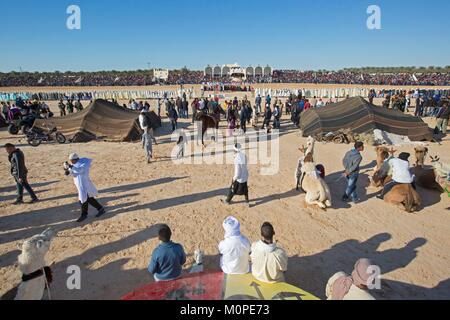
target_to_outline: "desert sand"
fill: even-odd
[[[53,263],[54,281],[51,290],[53,299],[117,299],[134,289],[152,282],[153,278],[146,270],[152,250],[158,245],[157,228],[158,223],[167,223],[172,227],[174,241],[182,243],[188,255],[187,269],[194,263],[193,254],[198,247],[205,251],[205,270],[219,270],[218,242],[223,238],[222,221],[231,214],[240,220],[243,232],[252,242],[259,240],[259,227],[265,221],[270,221],[275,227],[276,239],[290,257],[286,281],[324,299],[326,281],[337,271],[350,272],[356,260],[363,257],[371,258],[382,270],[382,288],[373,294],[380,299],[450,299],[450,199],[444,194],[418,189],[424,200],[419,212],[410,214],[375,198],[376,188],[368,187],[368,170],[374,167],[375,153],[372,147],[367,147],[363,154],[363,173],[358,184],[358,190],[362,202],[356,206],[339,201],[346,185],[343,180],[336,181],[342,171],[341,159],[352,146],[317,143],[316,148],[316,159],[326,167],[327,177],[333,196],[333,207],[325,212],[304,206],[304,194],[295,190],[294,175],[300,153],[297,149],[306,141],[284,116],[280,137],[280,169],[278,175],[266,176],[260,174],[261,165],[250,165],[249,191],[252,204],[248,209],[237,196],[235,205],[225,207],[219,200],[227,193],[234,166],[225,164],[176,165],[169,159],[174,145],[167,133],[169,122],[164,118],[163,128],[157,132],[158,146],[153,146],[158,160],[148,166],[139,143],[112,143],[96,141],[84,144],[46,144],[36,148],[28,147],[23,136],[10,136],[3,128],[0,132],[0,144],[15,143],[25,152],[29,173],[29,180],[42,201],[34,205],[12,206],[15,196],[14,182],[10,174],[6,152],[1,149],[0,167],[0,297],[19,285],[21,274],[15,265],[19,252],[17,246],[25,240],[50,226],[59,232],[47,256],[48,264]],[[76,224],[80,209],[73,180],[63,175],[62,164],[72,152],[94,159],[91,178],[100,191],[99,201],[107,207],[108,214],[96,220],[93,209],[86,223]],[[78,264],[82,273],[82,290],[67,290],[67,267]],[[437,144],[429,144],[430,154],[440,156],[442,161],[450,163],[450,140]],[[181,125],[191,130],[190,121],[182,120]],[[397,150],[413,152],[412,145]]]

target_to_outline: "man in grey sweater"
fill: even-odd
[[[355,144],[353,149],[347,152],[343,160],[343,163],[345,170],[344,176],[347,178],[348,184],[345,193],[342,198],[342,201],[347,202],[351,199],[354,204],[358,203],[359,199],[356,191],[357,187],[356,185],[359,177],[360,166],[362,159],[361,153],[364,149],[364,144],[358,141]]]

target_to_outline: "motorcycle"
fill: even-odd
[[[49,129],[48,133],[46,133],[41,129],[40,129],[33,127],[28,131],[27,136],[27,141],[29,145],[33,147],[37,147],[43,142],[50,142],[55,141],[59,143],[60,144],[64,144],[66,141],[66,137],[61,133],[57,131],[57,128]]]

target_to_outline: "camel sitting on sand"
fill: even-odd
[[[301,188],[306,192],[306,196],[305,200],[308,205],[316,205],[323,209],[325,209],[332,206],[330,189],[324,180],[317,171],[317,168],[314,162],[305,162],[301,169],[304,176]]]
[[[41,300],[43,297],[44,291],[52,279],[51,271],[49,267],[46,267],[45,256],[49,249],[54,233],[51,229],[47,229],[43,233],[34,236],[30,239],[24,242],[21,247],[22,252],[18,258],[18,262],[19,268],[22,274],[22,281],[18,288],[18,291],[15,300]]]
[[[405,210],[410,213],[415,212],[420,205],[422,201],[420,196],[417,191],[413,188],[411,184],[401,184],[393,187],[391,191],[384,196],[384,201],[391,204],[401,207]]]
[[[384,201],[388,203],[396,205],[401,207],[408,212],[414,212],[421,203],[421,198],[417,191],[413,188],[411,184],[398,184],[391,189],[384,197]],[[383,164],[381,168],[374,175],[372,179],[372,184],[378,186],[384,186],[392,180],[392,169],[390,166],[388,161],[383,160]],[[388,158],[388,153],[382,152],[381,158],[385,158],[385,160]]]
[[[450,165],[442,163],[439,157],[430,157],[431,161],[432,167],[418,166],[414,167],[414,173],[416,176],[417,184],[423,188],[429,190],[434,190],[442,193],[447,189],[446,185],[448,185],[448,179],[450,172]]]

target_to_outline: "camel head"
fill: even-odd
[[[377,146],[375,149],[377,155],[379,155],[383,153],[384,152],[389,152],[389,149],[387,147],[383,146]]]
[[[386,160],[389,156],[389,149],[387,147],[383,146],[379,146],[375,148],[375,150],[377,155],[377,159],[381,161],[382,161]]]
[[[22,250],[21,255],[18,257],[19,263],[22,267],[26,267],[27,265],[31,265],[43,263],[45,256],[49,250],[51,241],[55,233],[49,228],[40,234],[34,236],[30,239],[26,241],[22,244],[20,249]]]
[[[315,139],[311,136],[310,135],[307,139],[307,151],[305,152],[310,152],[312,153],[314,151]]]

